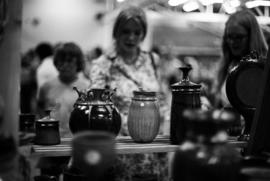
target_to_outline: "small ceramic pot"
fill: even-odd
[[[99,181],[106,172],[113,164],[115,161],[115,140],[113,134],[106,131],[83,131],[75,134],[71,144],[72,146],[72,166],[80,170],[89,180],[94,181]]]
[[[36,135],[34,141],[35,144],[42,145],[51,145],[60,144],[60,140],[59,125],[59,121],[52,118],[49,116],[47,116],[42,119],[36,121],[35,124],[35,129]]]

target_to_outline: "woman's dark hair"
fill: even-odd
[[[61,61],[61,62],[67,60],[67,59],[75,57],[76,58],[77,68],[77,72],[83,70],[84,66],[83,52],[79,46],[72,42],[66,42],[68,43],[64,43],[58,46],[57,47],[55,51],[54,58],[54,63],[57,68],[57,64]]]
[[[142,40],[145,38],[147,30],[147,26],[146,15],[142,8],[132,6],[122,10],[117,17],[113,28],[113,38],[116,39],[118,38],[122,28],[129,20],[133,20],[136,22],[141,25],[143,33]]]
[[[53,47],[50,43],[46,42],[42,42],[36,46],[35,51],[38,56],[39,57],[41,61],[45,58],[49,56],[53,55]]]

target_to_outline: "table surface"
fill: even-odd
[[[179,146],[177,145],[173,145],[170,143],[169,136],[161,136],[161,135],[156,137],[156,138],[153,142],[149,143],[135,143],[129,136],[121,137],[117,137],[116,140],[116,152],[119,154],[128,154],[143,153],[164,152],[173,152],[177,150]],[[37,145],[31,145],[31,146],[30,156],[45,157],[70,156],[71,152],[71,147],[70,145],[72,138],[62,138],[60,144],[56,145],[45,146]],[[247,142],[243,141],[236,141],[236,138],[229,138],[228,143],[230,145],[234,146],[238,148],[242,148],[247,146]]]

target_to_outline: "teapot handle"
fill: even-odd
[[[78,87],[73,87],[73,91],[74,89],[77,93],[80,98],[81,92],[76,88]]]
[[[84,92],[83,91],[79,91],[77,87],[73,87],[73,91],[74,90],[77,92],[78,96],[78,100],[83,101],[86,99],[86,96]]]

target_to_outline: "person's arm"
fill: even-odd
[[[221,97],[221,91],[222,87],[225,82],[228,72],[229,63],[222,59],[219,65],[217,73],[217,78],[215,79],[214,80],[212,89],[211,94],[211,98],[213,95],[214,100],[211,101],[213,101],[213,105],[217,106],[219,104]]]
[[[221,88],[225,81],[228,71],[229,63],[222,59],[220,64],[218,68],[217,77],[217,79],[215,79],[214,87],[216,91],[216,92],[220,92]]]

